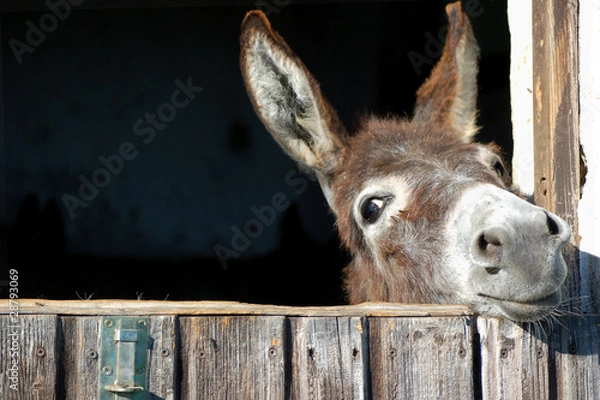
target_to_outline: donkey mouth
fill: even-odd
[[[558,290],[544,297],[527,300],[514,300],[496,297],[480,293],[477,294],[493,305],[506,317],[512,320],[525,322],[532,321],[543,318],[551,314],[562,301],[560,290]]]

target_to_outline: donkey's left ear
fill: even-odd
[[[431,75],[418,91],[414,115],[414,120],[425,121],[433,121],[461,136],[465,142],[471,142],[478,130],[476,124],[477,110],[476,106],[477,98],[477,81],[479,50],[468,16],[462,10],[460,1],[446,5],[446,11],[449,22],[446,42],[442,56],[432,71]]]

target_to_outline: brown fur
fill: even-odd
[[[386,301],[410,303],[440,303],[452,301],[448,289],[451,278],[438,265],[447,240],[439,234],[451,207],[465,188],[466,182],[487,182],[507,189],[510,183],[507,177],[499,177],[493,168],[494,161],[482,160],[483,147],[487,147],[490,157],[498,153],[498,147],[470,143],[477,130],[475,123],[476,81],[478,50],[468,18],[462,11],[460,1],[448,5],[446,9],[450,24],[444,53],[431,75],[418,92],[413,120],[394,117],[365,119],[360,129],[353,135],[347,134],[334,110],[321,94],[318,83],[260,11],[249,12],[242,25],[241,48],[241,67],[249,94],[256,111],[273,136],[292,157],[316,175],[337,218],[337,226],[342,242],[354,258],[345,270],[344,284],[350,303],[366,301]],[[409,204],[402,210],[394,210],[393,223],[375,245],[370,245],[356,219],[354,208],[360,191],[375,178],[399,175],[407,181],[411,195]],[[310,97],[315,103],[306,102]]]
[[[355,257],[345,271],[345,286],[350,304],[366,301],[385,301],[409,303],[442,302],[444,294],[435,288],[444,287],[434,277],[442,276],[436,269],[436,262],[442,257],[440,251],[444,245],[444,238],[438,235],[450,208],[465,187],[450,178],[455,174],[475,181],[490,182],[505,189],[510,183],[508,178],[499,179],[492,169],[478,161],[479,144],[464,143],[455,136],[444,133],[448,129],[434,124],[390,117],[383,119],[369,119],[350,142],[348,154],[333,181],[338,230],[343,243]],[[399,170],[404,177],[408,177],[413,190],[410,206],[404,210],[398,210],[397,225],[388,238],[380,243],[378,248],[372,249],[366,244],[361,230],[355,220],[352,211],[358,192],[375,177],[396,175]],[[385,261],[387,276],[381,273],[375,266],[375,257]],[[404,148],[404,154],[400,155],[395,152],[398,147]],[[499,151],[496,146],[490,144],[489,149],[493,152]]]

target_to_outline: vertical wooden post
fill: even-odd
[[[580,297],[581,278],[579,268],[579,257],[578,206],[580,195],[579,97],[578,74],[578,0],[533,0],[532,7],[533,29],[534,136],[535,150],[534,161],[535,183],[534,199],[536,203],[563,217],[569,224],[573,232],[571,242],[563,252],[570,270],[565,295],[570,301],[569,307],[572,311],[579,305]]]
[[[579,206],[579,217],[580,221],[579,230],[581,237],[580,249],[581,253],[582,294],[589,297],[590,301],[582,304],[583,312],[600,312],[600,228],[600,210],[598,201],[600,197],[600,135],[598,131],[600,124],[600,3],[596,0],[580,0],[579,38],[580,82],[581,87],[580,94],[581,113],[580,118],[580,133],[581,143],[587,160],[586,167],[585,184]]]
[[[563,252],[570,269],[566,293],[569,311],[580,312],[581,303],[590,299],[596,283],[591,281],[593,275],[586,272],[589,265],[580,264],[580,234],[579,207],[581,195],[581,178],[584,170],[581,155],[580,135],[579,38],[579,0],[533,0],[532,14],[533,20],[533,49],[534,105],[535,170],[536,188],[534,195],[536,203],[545,207],[565,218],[573,230],[571,242]],[[597,355],[598,349],[596,319],[562,319],[561,329],[553,334],[551,342],[549,379],[551,398],[574,399],[597,397],[598,389]],[[592,221],[581,220],[584,226]],[[588,306],[582,311],[589,311],[593,308]]]

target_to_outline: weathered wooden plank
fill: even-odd
[[[100,329],[101,317],[61,317],[63,337],[61,348],[61,355],[63,359],[65,386],[65,395],[66,399],[93,399],[97,398],[98,388],[99,361],[100,343]]]
[[[520,325],[509,321],[490,318],[478,318],[478,329],[481,339],[481,367],[483,399],[567,399],[600,399],[600,318],[596,316],[585,317],[562,317],[556,320],[552,327],[535,327],[531,324]]]
[[[20,314],[86,315],[214,315],[312,316],[409,316],[416,317],[439,316],[468,316],[473,314],[468,307],[461,305],[436,305],[414,304],[376,303],[365,303],[349,306],[307,307],[295,307],[271,305],[253,304],[225,301],[172,301],[104,300],[66,301],[32,299],[19,299]],[[8,311],[8,300],[0,300],[0,316]]]
[[[92,399],[97,397],[98,389],[98,376],[101,366],[98,365],[100,348],[101,317],[73,316],[61,317],[63,337],[61,349],[65,374],[65,398],[70,399]],[[149,390],[151,394],[165,400],[174,399],[178,384],[176,380],[177,360],[177,342],[176,317],[172,316],[150,318],[150,335],[152,342],[149,365]]]
[[[245,316],[216,316],[212,317],[184,317],[180,318],[182,353],[182,399],[230,399],[234,398],[245,399],[283,399],[285,394],[285,317],[275,316],[267,317]]]
[[[52,315],[38,316],[0,316],[0,379],[0,392],[5,400],[57,399],[58,351],[58,335],[59,327],[57,317]]]
[[[152,340],[152,350],[150,353],[150,374],[149,378],[150,384],[149,390],[152,395],[159,399],[172,400],[178,398],[179,383],[177,372],[177,364],[179,360],[179,353],[181,349],[177,335],[179,330],[179,320],[174,316],[171,315],[162,317],[150,317],[150,336]]]
[[[473,319],[465,317],[446,318],[369,318],[370,355],[372,394],[374,399],[474,399],[473,350]]]
[[[520,325],[510,321],[502,319],[480,317],[477,321],[477,328],[480,335],[481,351],[482,400],[503,399],[509,400],[518,399],[530,399],[541,400],[550,398],[549,385],[549,354],[548,345],[542,339],[546,338],[541,327],[537,330],[541,338],[531,334]],[[526,327],[534,327],[530,323]]]
[[[156,399],[173,400],[177,398],[179,386],[177,371],[177,365],[179,357],[180,348],[178,340],[178,332],[179,326],[177,317],[173,316],[165,316],[159,317],[150,317],[150,336],[152,340],[152,347],[150,355],[149,378],[149,391]]]
[[[563,252],[570,270],[566,290],[566,298],[570,300],[570,310],[576,310],[581,294],[581,279],[579,267],[578,203],[580,198],[580,153],[579,130],[578,37],[578,0],[533,0],[532,6],[533,28],[534,128],[534,138],[536,145],[534,163],[536,178],[535,202],[564,218],[569,224],[573,232],[571,243]]]
[[[291,393],[290,398],[302,400],[315,399],[331,400],[336,399],[362,399],[369,398],[368,383],[365,378],[368,370],[368,349],[366,320],[361,317],[295,317],[290,319],[290,331],[292,352],[291,361]]]
[[[551,384],[552,398],[564,400],[593,399],[600,399],[600,316],[587,316],[585,317],[568,317],[560,319],[560,323],[554,326],[551,342],[551,357],[555,364],[552,370]]]
[[[582,307],[583,312],[600,312],[600,228],[600,209],[597,202],[600,197],[600,136],[597,131],[600,124],[600,28],[600,3],[596,0],[579,0],[579,35],[580,85],[580,140],[586,159],[586,167],[585,184],[578,209],[579,215],[579,230],[581,237],[580,247],[581,255],[580,267],[582,275],[582,292],[584,296]]]

